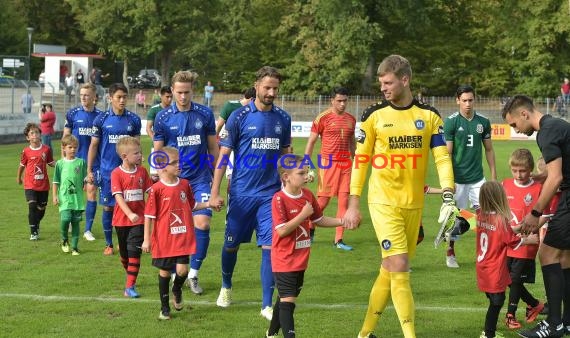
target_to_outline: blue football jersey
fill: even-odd
[[[128,136],[140,136],[141,128],[141,119],[135,113],[125,110],[123,114],[119,115],[110,110],[98,115],[93,124],[93,137],[99,138],[98,157],[100,160],[100,170],[103,177],[110,177],[111,172],[123,162],[116,151],[116,144],[121,137]]]
[[[289,147],[291,143],[291,119],[289,114],[280,108],[274,105],[270,111],[259,111],[253,101],[251,103],[238,109],[231,114],[226,123],[227,134],[220,141],[220,145],[233,149],[235,156],[230,193],[239,196],[271,196],[280,189],[281,184],[277,169],[277,164],[283,148]]]
[[[180,158],[181,177],[190,181],[190,183],[212,183],[213,164],[208,155],[208,136],[212,136],[216,135],[215,124],[215,118],[211,109],[205,106],[192,102],[189,111],[179,111],[175,103],[158,113],[155,119],[153,127],[155,133],[154,138],[155,141],[163,141],[164,145],[174,147],[178,149]]]
[[[78,139],[79,143],[76,156],[83,159],[87,162],[87,158],[93,129],[93,123],[95,119],[102,111],[95,107],[93,111],[89,112],[85,110],[83,106],[79,106],[70,109],[66,114],[65,125],[64,127],[70,129],[72,134]],[[92,167],[98,167],[99,160],[97,158]]]

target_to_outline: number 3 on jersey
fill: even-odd
[[[466,146],[471,147],[473,147],[473,136],[472,134],[468,134],[467,137],[467,142]]]
[[[485,257],[486,254],[488,250],[488,245],[489,241],[488,236],[485,232],[481,233],[479,241],[480,247],[480,253],[477,257],[477,262],[481,262]]]

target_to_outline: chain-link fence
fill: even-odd
[[[77,87],[66,93],[63,83],[57,89],[46,83],[47,88],[36,81],[9,80],[0,82],[0,135],[14,133],[10,127],[15,124],[8,121],[15,121],[38,122],[37,114],[42,104],[51,103],[57,117],[55,128],[59,131],[63,130],[65,113],[71,108],[80,104]],[[286,110],[291,116],[294,121],[311,121],[321,112],[329,107],[331,97],[325,95],[310,97],[287,95],[279,95],[274,103]],[[507,98],[500,98],[478,97],[475,102],[476,111],[488,117],[492,123],[502,123],[501,108]],[[423,101],[437,108],[444,118],[456,111],[458,106],[455,97],[424,97]],[[380,96],[350,96],[347,106],[347,110],[359,119],[364,109],[380,100]],[[136,104],[135,97],[137,90],[130,90],[127,105],[127,109],[137,113],[142,119],[146,119],[146,112],[152,104],[153,89],[145,89],[146,102],[142,107]],[[215,93],[212,103],[212,108],[217,118],[224,103],[229,100],[239,100],[241,94]],[[539,111],[546,113],[553,113],[555,98],[535,98],[535,103]],[[97,105],[99,109],[106,110],[109,104],[106,94],[106,89],[99,86],[98,91],[99,99]],[[24,113],[24,96],[29,94],[34,99],[29,114]],[[193,100],[199,103],[203,102],[201,94],[195,94]]]

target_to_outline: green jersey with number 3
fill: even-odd
[[[453,146],[452,159],[455,182],[459,184],[470,184],[478,182],[484,178],[482,162],[483,146],[483,140],[491,139],[491,125],[489,119],[475,112],[471,120],[467,119],[458,112],[456,112],[444,120],[444,130],[445,140],[453,142]]]

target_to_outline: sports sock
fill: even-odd
[[[120,260],[123,267],[126,272],[128,269],[128,257],[124,257],[120,256]]]
[[[140,268],[140,257],[129,257],[128,260],[127,273],[126,288],[128,288],[133,287],[136,283]]]
[[[564,276],[560,263],[553,264],[550,264],[542,267],[543,278],[546,291],[547,300],[549,305],[549,310],[547,320],[551,327],[557,327],[561,322],[561,308],[565,285]]]
[[[201,266],[203,261],[206,257],[209,245],[210,239],[210,230],[205,230],[199,229],[195,227],[194,229],[195,233],[196,243],[196,253],[192,255],[190,265],[191,268],[195,270],[199,270]]]
[[[233,273],[237,260],[237,251],[229,252],[223,247],[221,256],[222,276],[222,288],[232,288],[232,277]]]
[[[522,288],[523,288],[522,284],[519,282],[515,282],[513,281],[509,287],[510,287],[509,296],[509,300],[507,312],[509,314],[511,314],[516,317],[516,313],[519,301],[521,297]]]
[[[346,212],[348,205],[348,193],[338,193],[337,200],[337,204],[338,206],[336,216],[338,218],[342,218]],[[337,243],[343,239],[344,229],[343,225],[335,228],[335,243]],[[324,210],[324,207],[322,207],[321,210]],[[328,200],[327,203],[328,205]]]
[[[110,246],[113,246],[112,235],[112,223],[113,211],[108,211],[104,210],[102,216],[102,222],[106,244],[106,245]]]
[[[42,209],[37,208],[36,213],[38,228],[41,221],[44,218],[46,210],[45,207]]]
[[[28,202],[29,209],[28,214],[28,218],[30,229],[31,234],[37,234],[38,230],[38,226],[37,225],[38,223],[36,209],[37,211],[37,203],[35,202],[30,202],[29,204]]]
[[[91,231],[95,216],[97,207],[97,202],[95,201],[87,201],[86,205],[85,214],[86,221],[85,228],[85,232],[87,231]]]
[[[374,331],[390,297],[391,285],[390,272],[385,269],[381,266],[380,269],[379,274],[370,292],[368,308],[363,325],[360,332],[360,336],[365,336]]]
[[[159,274],[158,278],[159,284],[159,292],[161,304],[161,308],[164,309],[169,309],[169,291],[170,293],[169,287],[170,277],[163,277]]]
[[[189,279],[193,278],[197,278],[198,276],[198,270],[192,269],[192,267],[189,271],[188,276]]]
[[[570,324],[570,268],[566,268],[562,270],[563,272],[564,277],[565,281],[564,285],[565,285],[563,298],[564,310],[563,317],[562,317],[564,325],[569,326]]]
[[[72,249],[74,250],[78,250],[79,232],[80,224],[79,226],[79,221],[73,221],[71,222],[72,228],[72,234],[71,239]]]
[[[278,297],[273,308],[273,314],[268,331],[268,336],[273,336],[277,335],[280,328],[281,328],[280,321],[280,308],[279,303],[280,305],[280,301],[279,297]]]
[[[485,319],[485,329],[484,329],[486,337],[495,337],[496,328],[499,315],[503,304],[505,299],[505,293],[497,293],[493,294],[489,293],[486,293],[487,297],[489,300],[489,305]]]
[[[521,288],[520,299],[528,305],[532,307],[536,307],[539,303],[539,300],[534,297],[523,284],[521,284]]]
[[[68,235],[69,219],[66,217],[60,219],[60,227],[61,239],[64,240],[68,240]]]
[[[410,282],[410,272],[390,272],[391,286],[391,291],[392,301],[397,314],[400,321],[402,330],[405,338],[415,338],[415,330],[414,326],[415,308]]]
[[[262,249],[262,256],[260,272],[261,281],[262,289],[262,309],[268,306],[271,307],[274,287],[274,279],[271,264],[271,249]]]
[[[187,278],[187,274],[181,275],[180,276],[177,272],[176,274],[173,283],[173,288],[172,286],[173,291],[180,291],[182,288],[183,284]]]
[[[280,302],[279,308],[279,319],[282,331],[283,336],[286,338],[295,338],[294,316],[293,316],[295,308],[295,303],[289,302]]]
[[[455,241],[451,240],[450,239],[449,244],[447,251],[447,256],[450,256],[455,255],[454,248]]]

